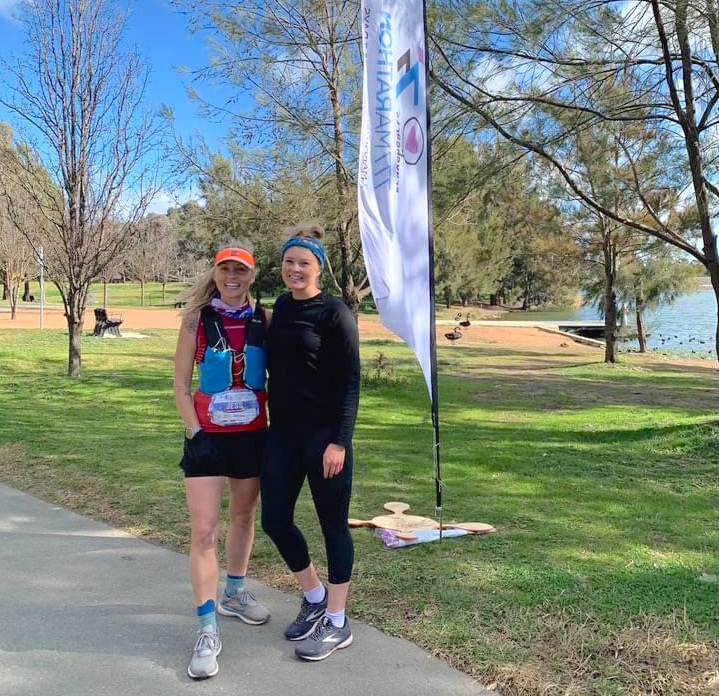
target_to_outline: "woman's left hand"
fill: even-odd
[[[341,472],[344,466],[345,458],[345,447],[334,443],[330,443],[325,450],[323,456],[323,474],[324,478],[332,478]]]

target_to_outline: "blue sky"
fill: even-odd
[[[146,59],[150,69],[150,75],[146,98],[149,107],[159,109],[163,104],[171,107],[175,114],[177,132],[184,140],[199,131],[211,147],[217,148],[226,128],[221,124],[215,124],[201,117],[196,106],[186,95],[185,89],[191,78],[178,72],[179,68],[197,69],[207,64],[210,55],[204,40],[201,36],[191,34],[187,28],[186,18],[172,11],[165,0],[130,0],[125,3],[131,13],[128,28],[127,41],[136,46],[140,55]],[[24,26],[12,17],[19,0],[0,0],[0,58],[10,61],[13,55],[23,50],[24,36]],[[174,198],[187,199],[190,195],[189,191],[179,192],[166,192],[151,206],[154,211],[164,213],[167,206],[175,203]],[[12,123],[14,117],[0,106],[0,119]],[[216,92],[206,92],[214,99],[223,97]]]

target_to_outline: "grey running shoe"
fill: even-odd
[[[265,624],[270,619],[270,614],[269,610],[257,601],[252,593],[245,589],[243,589],[234,594],[230,595],[225,591],[217,608],[217,612],[222,615],[236,617],[248,624],[255,625]]]
[[[203,631],[198,631],[198,637],[195,644],[190,664],[187,671],[189,676],[194,679],[205,679],[213,676],[217,674],[219,669],[217,658],[222,649],[222,644],[219,633],[215,630],[208,629]]]
[[[352,643],[353,638],[347,618],[343,627],[339,628],[335,627],[327,617],[323,617],[312,633],[295,649],[296,656],[304,660],[317,661],[327,658],[336,650],[348,647]]]
[[[309,602],[303,597],[299,613],[294,621],[285,629],[285,637],[291,641],[298,641],[304,639],[312,632],[324,615],[327,605],[327,594],[325,591],[325,599],[319,603],[313,604]]]

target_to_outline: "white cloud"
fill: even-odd
[[[0,17],[11,19],[13,18],[14,11],[16,7],[20,4],[20,0],[0,0]]]
[[[153,213],[162,215],[166,214],[168,209],[177,205],[177,203],[174,196],[168,192],[164,191],[160,191],[155,196],[149,205],[146,212],[149,213]]]
[[[173,192],[162,190],[157,193],[149,205],[146,212],[165,215],[169,208],[177,207],[190,200],[197,198],[198,194],[191,188],[186,188],[177,192]]]

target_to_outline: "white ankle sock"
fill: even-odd
[[[328,611],[325,612],[325,616],[330,620],[333,625],[338,628],[342,628],[345,624],[345,612],[343,609],[342,611],[333,613]]]
[[[311,590],[304,593],[305,599],[312,604],[317,604],[321,602],[325,599],[326,591],[324,586],[325,585],[321,584]]]

